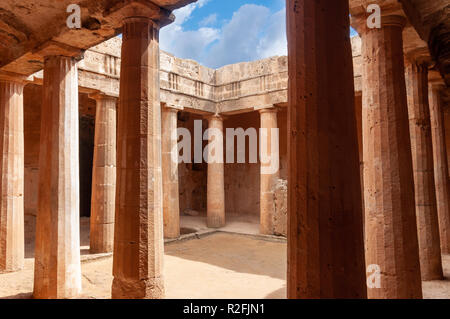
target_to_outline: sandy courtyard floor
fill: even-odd
[[[175,299],[214,298],[285,298],[286,254],[286,244],[281,242],[275,242],[252,238],[247,236],[222,233],[216,233],[205,237],[182,242],[176,242],[165,245],[165,256],[164,265],[166,289],[166,297]],[[112,257],[92,261],[82,262],[82,277],[83,293],[82,298],[110,298],[112,278]],[[0,274],[0,298],[31,298],[33,284],[34,258],[27,258],[24,270],[16,273]]]
[[[166,243],[165,248],[164,271],[167,298],[179,299],[230,298],[243,299],[286,298],[286,241],[259,237],[255,235],[258,227],[245,220],[233,220],[224,232],[213,233],[202,237],[190,236],[194,239]],[[83,291],[81,298],[110,298],[112,278],[112,256],[93,259],[89,252],[89,219],[82,218],[81,224],[82,281]],[[34,254],[34,221],[29,219],[26,223],[27,234],[26,239],[26,253],[25,268],[19,272],[0,275],[0,298],[30,298],[33,290]],[[450,299],[450,254],[443,257],[445,280],[439,281],[423,282],[424,298],[439,298]],[[183,219],[184,226],[200,233],[205,230],[201,219],[197,218]]]

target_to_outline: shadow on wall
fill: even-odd
[[[92,178],[93,153],[94,147],[95,119],[89,116],[80,116],[79,125],[79,164],[80,186],[80,217],[89,217],[90,215],[91,200]]]

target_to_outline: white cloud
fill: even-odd
[[[273,13],[266,7],[258,5],[248,4],[242,6],[234,13],[232,19],[225,22],[220,29],[208,27],[216,23],[218,18],[217,14],[212,14],[199,22],[200,28],[196,30],[185,30],[182,24],[190,19],[194,10],[205,5],[210,0],[200,0],[174,12],[177,17],[176,22],[162,29],[160,38],[161,42],[161,48],[181,58],[188,58],[193,59],[209,67],[217,68],[227,64],[260,59],[276,55],[287,55],[287,48],[285,18],[285,9]]]
[[[267,28],[263,37],[261,37],[257,50],[259,58],[265,58],[273,56],[277,56],[287,55],[287,48],[286,25],[286,14],[285,9],[278,11],[270,17],[268,21]]]
[[[192,13],[195,9],[200,8],[207,4],[210,0],[197,0],[199,1],[190,4],[186,6],[174,11],[176,18],[174,24],[180,25],[187,21],[190,17]]]
[[[184,30],[182,25],[189,20],[194,10],[203,6],[211,0],[200,0],[174,11],[176,18],[175,22],[166,27],[161,30],[160,41],[161,49],[171,53],[178,57],[193,59],[201,62],[203,58],[204,48],[214,41],[219,38],[219,30],[211,28],[203,27],[197,30],[189,31]]]
[[[224,25],[221,34],[220,40],[212,46],[205,62],[209,66],[216,68],[228,64],[236,63],[244,61],[250,61],[265,58],[276,55],[287,55],[287,49],[286,31],[285,14],[285,9],[272,14],[268,8],[258,5],[248,4],[242,6],[239,10],[234,13],[231,21]]]
[[[206,17],[201,21],[200,21],[199,25],[202,26],[207,26],[215,24],[217,21],[217,14],[214,13]]]

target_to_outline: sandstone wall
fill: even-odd
[[[246,137],[246,164],[237,163],[237,141],[235,138],[235,163],[226,163],[224,172],[225,178],[225,209],[227,214],[247,214],[259,216],[260,188],[260,166],[259,162],[254,164],[249,163],[249,141]],[[239,128],[247,129],[252,128],[258,129],[260,125],[260,117],[258,112],[247,113],[230,116],[224,122],[224,134],[226,134],[226,129],[230,128],[234,129]]]
[[[190,131],[192,139],[191,140],[191,163],[179,163],[179,174],[180,214],[188,210],[193,210],[206,215],[207,174],[207,163],[197,164],[194,163],[194,120],[202,120],[203,132],[208,126],[207,120],[203,120],[201,116],[195,114],[184,112],[180,112],[178,115],[178,127],[182,127],[186,128]],[[207,145],[204,141],[203,146]]]
[[[225,163],[225,190],[226,212],[233,214],[244,214],[260,216],[260,164],[259,157],[257,163],[249,163],[249,141],[247,137],[246,142],[246,164],[234,163]],[[282,109],[278,114],[278,124],[280,135],[280,178],[287,181],[287,113],[286,109]],[[224,123],[224,133],[226,133],[226,128],[242,128],[245,130],[249,128],[254,128],[258,131],[260,127],[260,113],[254,112],[240,114],[229,116]],[[282,208],[280,211],[277,210],[275,218],[280,221],[284,220]],[[235,154],[237,154],[237,141],[235,141]],[[280,204],[280,208],[284,205]]]
[[[279,179],[275,189],[274,195],[275,207],[275,215],[273,219],[274,233],[276,235],[283,236],[287,236],[287,202],[288,188],[287,180],[283,179]]]

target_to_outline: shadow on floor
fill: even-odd
[[[35,242],[36,218],[35,216],[25,215],[25,258],[34,258]],[[90,254],[89,250],[90,240],[89,234],[90,230],[90,219],[86,217],[80,217],[80,247],[81,245],[80,254],[83,255],[88,255]]]
[[[287,287],[285,284],[284,287],[274,291],[267,295],[264,299],[286,299],[287,297]]]
[[[165,252],[168,255],[189,260],[213,265],[240,273],[245,273],[271,277],[279,279],[286,279],[286,243],[275,242],[253,238],[248,236],[242,235],[222,233],[216,233],[200,239],[195,239],[173,245],[166,245]]]
[[[9,296],[0,298],[1,299],[32,299],[32,293],[20,293],[18,294]]]

